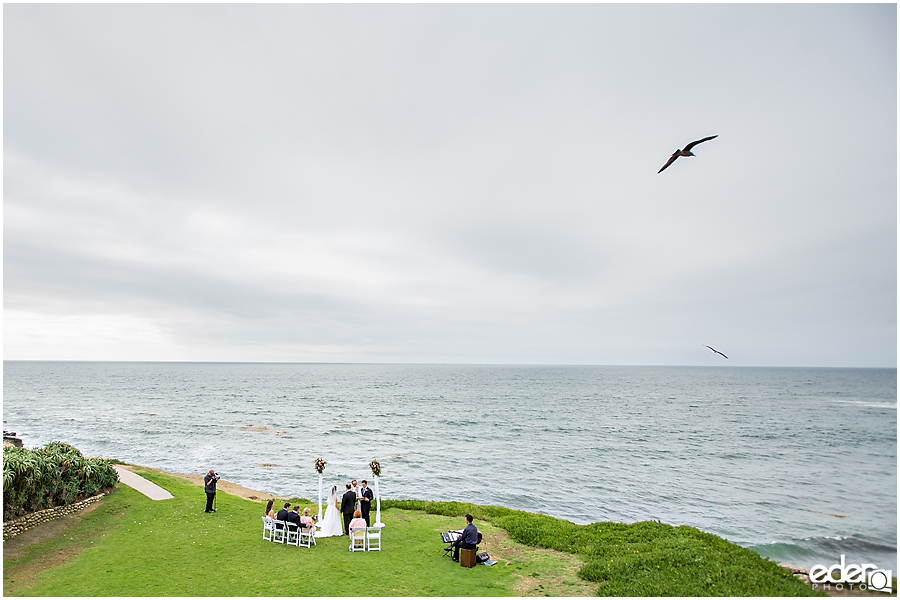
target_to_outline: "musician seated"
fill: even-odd
[[[474,525],[472,515],[466,513],[465,517],[467,524],[461,533],[460,537],[455,540],[451,545],[452,551],[452,560],[459,563],[459,552],[460,548],[467,549],[476,549],[478,541],[478,533],[477,529]]]

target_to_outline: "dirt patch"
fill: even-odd
[[[478,550],[486,552],[500,564],[515,565],[533,561],[535,555],[551,558],[556,563],[562,566],[562,570],[554,569],[551,575],[544,567],[534,567],[540,574],[516,575],[522,579],[513,590],[519,596],[590,596],[596,595],[596,585],[580,578],[578,574],[583,562],[579,557],[554,550],[524,546],[512,540],[506,530],[496,529],[485,536]]]
[[[27,561],[24,565],[20,565],[10,568],[4,567],[4,595],[15,595],[14,589],[7,589],[7,583],[16,589],[26,589],[34,584],[38,576],[42,571],[61,565],[74,558],[80,553],[81,548],[69,548],[69,549],[47,554],[39,561]],[[4,542],[4,560],[7,556],[6,547],[6,542]]]
[[[77,512],[65,515],[57,519],[40,524],[18,535],[3,541],[3,555],[4,559],[18,557],[24,548],[51,538],[61,533],[78,522],[87,514],[100,506],[100,502],[94,502]]]
[[[85,515],[98,508],[103,502],[95,502],[78,511],[38,525],[3,542],[4,572],[4,595],[16,595],[16,589],[26,589],[35,583],[37,577],[43,571],[63,564],[76,557],[84,549],[79,546],[69,547],[42,555],[40,560],[27,560],[21,565],[14,564],[14,560],[24,554],[25,549],[35,544],[60,536],[83,519]],[[7,560],[13,561],[8,565]]]

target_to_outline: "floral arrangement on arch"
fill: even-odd
[[[323,473],[326,463],[326,461],[322,460],[324,459],[320,457],[315,460],[315,469],[320,475]]]
[[[380,465],[377,460],[373,459],[369,465],[372,472],[374,476],[379,476],[381,473],[381,469]]]

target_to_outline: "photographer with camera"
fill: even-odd
[[[206,513],[216,512],[213,506],[216,494],[216,484],[219,479],[219,477],[212,468],[204,478],[205,491],[207,496]]]

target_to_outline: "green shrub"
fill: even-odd
[[[499,517],[518,512],[511,509],[499,506],[482,506],[469,503],[451,502],[442,502],[418,500],[397,500],[381,499],[382,509],[395,508],[420,511],[425,513],[446,516],[461,516],[467,514],[472,514],[474,518],[490,521]]]
[[[673,526],[654,521],[639,522],[630,524],[603,522],[581,525],[544,515],[498,507],[452,502],[435,502],[411,500],[382,500],[382,506],[407,509],[448,516],[459,516],[469,513],[507,531],[512,538],[520,543],[584,556],[586,560],[579,573],[582,578],[598,584],[597,593],[602,596],[799,596],[826,595],[813,590],[775,563],[717,536],[686,526]]]
[[[119,476],[107,460],[85,458],[78,449],[63,442],[53,441],[39,449],[31,450],[25,448],[6,446],[3,452],[4,496],[3,521],[28,513],[56,506],[70,504],[84,498],[96,495],[103,489],[115,485]]]

